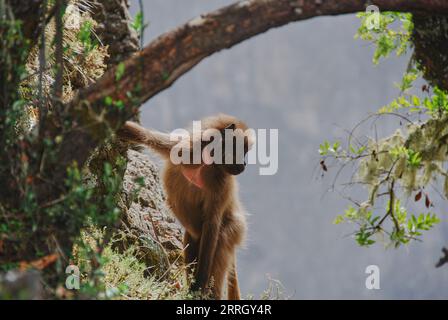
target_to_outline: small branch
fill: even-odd
[[[132,92],[139,84],[143,89],[138,93],[140,104],[172,85],[180,77],[205,58],[214,53],[233,46],[245,40],[272,28],[279,27],[294,21],[304,20],[319,16],[353,13],[365,10],[365,2],[354,0],[299,1],[285,0],[253,1],[240,1],[211,13],[203,15],[161,36],[147,46],[137,55],[125,61],[126,70],[121,80],[123,92]],[[383,11],[422,11],[436,13],[448,13],[448,3],[436,0],[378,0],[370,2],[379,7]],[[96,83],[80,94],[79,98],[88,100],[93,104],[104,100],[105,96],[111,96],[115,100],[120,98],[113,85],[115,72],[112,70]],[[134,77],[140,57],[144,59],[146,68],[145,77],[141,83]],[[124,96],[126,105],[134,105],[129,99]]]
[[[435,267],[438,268],[444,265],[444,264],[448,264],[448,249],[444,247],[443,249],[442,247],[442,251],[444,255],[444,256],[441,257],[437,263]]]
[[[395,196],[394,187],[395,181],[393,180],[392,179],[389,191],[390,195],[390,197],[389,202],[390,200],[388,214],[391,216],[394,223],[395,228],[397,232],[401,230],[400,229],[399,224],[397,220],[394,212],[395,200]]]
[[[380,220],[376,225],[375,228],[377,229],[381,229],[382,224],[383,224],[387,217],[391,216],[394,223],[394,225],[397,231],[401,230],[400,229],[398,222],[396,219],[394,212],[395,195],[394,190],[394,186],[395,182],[396,181],[392,180],[391,185],[388,192],[383,194],[385,195],[389,194],[389,208],[387,212]]]

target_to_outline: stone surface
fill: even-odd
[[[129,150],[127,154],[128,162],[123,183],[123,199],[125,200],[126,212],[123,221],[128,232],[129,231],[140,239],[149,237],[151,241],[162,245],[165,250],[182,250],[182,244],[181,240],[182,236],[181,228],[172,215],[165,202],[166,198],[162,188],[158,170],[147,155],[135,150]],[[135,179],[142,177],[145,185],[141,188]],[[135,192],[140,189],[137,196]]]

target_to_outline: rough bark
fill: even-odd
[[[141,102],[146,101],[162,90],[168,87],[181,76],[206,57],[216,52],[233,46],[249,38],[275,27],[281,26],[291,22],[327,15],[337,15],[357,12],[365,10],[365,1],[348,0],[328,1],[313,1],[270,0],[266,1],[242,1],[216,11],[197,18],[180,27],[161,36],[146,47],[137,55],[125,62],[126,70],[120,81],[120,92],[116,92],[116,83],[113,70],[107,74],[95,84],[79,94],[77,101],[87,100],[92,104],[100,102],[107,96],[122,100],[128,105],[134,105],[134,101],[125,95],[126,92],[134,92],[134,88],[141,85],[142,89],[136,98]],[[370,2],[377,5],[382,10],[421,12],[430,12],[438,14],[448,13],[448,2],[440,0],[423,0],[419,1],[395,0],[379,0]],[[139,78],[141,64],[143,60],[144,72]]]
[[[103,44],[108,46],[108,52],[110,56],[106,62],[109,66],[115,65],[133,55],[139,48],[138,40],[136,31],[130,27],[130,22],[131,20],[128,11],[128,0],[120,0],[100,1],[96,0],[93,4],[92,17],[99,23],[95,31]]]
[[[414,56],[423,69],[425,79],[432,85],[443,89],[448,90],[448,16],[433,16],[420,14],[413,17],[414,27],[412,39],[415,48],[414,52]]]
[[[125,227],[125,237],[120,242],[120,247],[125,248],[136,243],[140,245],[142,258],[148,265],[155,266],[155,260],[153,257],[155,251],[163,254],[167,253],[170,259],[175,257],[183,247],[181,240],[181,228],[175,221],[171,212],[167,207],[165,195],[161,187],[161,183],[158,170],[147,155],[135,150],[128,150],[128,162],[123,183],[123,195],[125,212],[123,220]],[[132,197],[132,193],[136,188],[135,178],[142,177],[144,182],[143,186],[135,199]],[[156,247],[162,251],[152,249],[154,243]]]
[[[165,197],[160,180],[158,170],[147,155],[142,154],[139,150],[128,150],[129,145],[122,143],[117,139],[113,139],[108,145],[100,149],[97,154],[90,162],[90,167],[97,176],[101,176],[102,166],[105,161],[113,164],[118,155],[126,158],[127,164],[123,179],[123,187],[121,199],[119,205],[123,212],[121,238],[115,239],[114,244],[122,250],[136,244],[139,248],[139,257],[149,266],[153,266],[164,260],[159,258],[166,253],[171,256],[178,255],[177,251],[182,250],[181,235],[181,230],[179,225],[175,223],[172,213],[165,204]],[[112,0],[106,2],[94,1],[92,8],[92,16],[98,24],[95,30],[103,45],[108,45],[109,58],[106,62],[110,68],[133,55],[139,48],[137,33],[130,26],[130,18],[128,12],[128,0]],[[144,178],[144,185],[140,188],[134,179],[140,177]],[[134,199],[133,194],[136,189],[140,189],[138,196]],[[138,122],[138,117],[134,116],[133,120]]]

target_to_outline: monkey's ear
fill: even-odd
[[[232,130],[232,131],[236,129],[236,125],[233,123],[229,125],[223,129],[220,130],[222,136],[224,137],[225,135],[225,130],[227,129]]]

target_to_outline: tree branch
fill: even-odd
[[[73,125],[72,130],[64,137],[60,155],[60,169],[51,168],[52,174],[65,176],[65,167],[74,160],[79,164],[83,164],[92,150],[138,111],[138,107],[144,102],[170,86],[179,78],[205,58],[216,52],[233,46],[243,41],[273,28],[293,22],[320,16],[353,13],[365,10],[366,1],[356,0],[268,0],[261,1],[250,0],[238,2],[192,20],[184,25],[162,35],[151,43],[141,51],[124,61],[125,69],[124,74],[117,80],[115,67],[110,69],[100,80],[78,93],[68,108]],[[448,2],[443,0],[373,0],[368,4],[375,4],[383,11],[422,12],[437,14],[448,14]],[[109,101],[119,102],[124,108],[104,105],[106,97]],[[138,75],[143,64],[146,70],[140,78]]]
[[[308,19],[319,16],[353,13],[365,10],[366,1],[352,0],[313,0],[309,1],[301,0],[277,0],[251,1],[239,2],[192,20],[186,24],[161,36],[146,47],[142,51],[125,62],[126,70],[120,81],[120,90],[131,93],[139,84],[143,89],[137,94],[139,100],[143,102],[149,99],[159,92],[167,88],[179,78],[206,57],[223,49],[229,48],[247,39],[273,28],[281,26],[291,22]],[[379,7],[383,11],[409,11],[430,12],[439,14],[448,13],[448,2],[441,0],[378,0],[371,2]],[[86,100],[93,104],[101,101],[107,96],[117,99],[124,99],[125,105],[132,105],[127,97],[123,97],[122,92],[116,92],[116,87],[113,70],[86,90],[80,93],[77,100]],[[146,76],[140,81],[135,75],[138,68],[140,59],[144,60]]]

